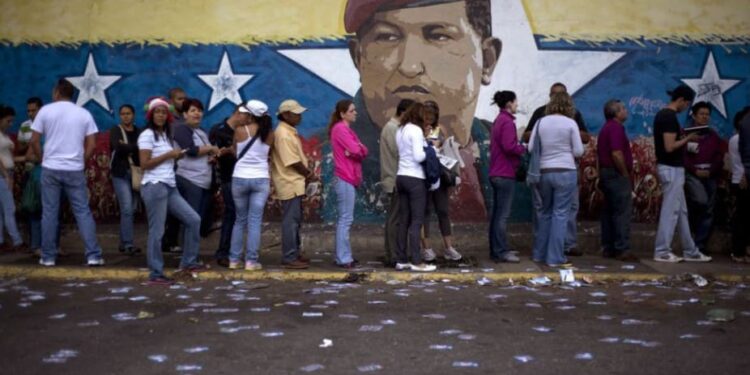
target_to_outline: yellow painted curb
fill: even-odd
[[[147,280],[147,271],[129,268],[92,268],[59,266],[55,267],[0,265],[0,278],[8,278],[23,277],[31,279],[100,279],[123,280]],[[392,271],[370,271],[360,272],[366,281],[384,282],[394,280],[406,282],[413,281],[439,281],[448,280],[454,282],[473,283],[482,277],[495,282],[523,281],[540,276],[546,276],[555,281],[559,281],[559,273],[525,272],[443,272],[421,273]],[[347,276],[348,272],[338,271],[299,271],[277,270],[251,272],[241,271],[219,271],[213,270],[197,274],[196,280],[267,280],[290,281],[341,281]],[[585,279],[592,282],[623,281],[646,281],[666,279],[672,275],[654,273],[575,273],[577,280]],[[720,274],[709,276],[717,281],[730,282],[749,282],[750,277],[736,274]]]

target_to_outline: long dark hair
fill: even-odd
[[[438,104],[435,101],[429,100],[424,103],[425,108],[425,112],[430,112],[434,115],[434,119],[433,123],[429,124],[424,125],[428,125],[433,128],[438,125],[439,122],[440,112]]]
[[[330,138],[333,126],[344,119],[340,116],[342,112],[346,112],[353,103],[353,101],[349,99],[344,99],[337,102],[334,110],[331,115],[329,123],[327,127],[328,136]]]
[[[400,121],[400,126],[404,126],[408,123],[414,124],[422,128],[424,127],[424,116],[425,108],[424,104],[418,102],[414,102],[402,115]]]
[[[265,114],[259,117],[252,114],[250,114],[251,123],[254,123],[258,125],[258,134],[260,139],[266,144],[272,130],[272,120],[269,114]]]
[[[151,129],[154,135],[155,142],[159,140],[159,132],[163,132],[166,138],[164,138],[168,141],[172,139],[171,132],[171,127],[170,116],[167,116],[165,123],[162,127],[162,131],[158,129],[153,120],[153,115],[146,123],[146,129]],[[163,107],[168,113],[169,113],[169,107]],[[154,107],[154,112],[156,109]]]

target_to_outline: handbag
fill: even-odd
[[[141,167],[135,165],[132,159],[132,157],[128,156],[129,166],[130,164],[131,178],[131,186],[134,191],[140,191],[141,183],[142,182],[143,174]],[[128,144],[128,141],[126,133],[122,127],[123,126],[119,126],[123,139],[124,144]]]
[[[41,194],[41,185],[39,179],[35,177],[32,170],[23,189],[19,207],[22,212],[26,214],[35,214],[40,213],[42,209]]]
[[[527,171],[526,182],[529,185],[535,185],[539,183],[541,178],[541,165],[540,165],[542,149],[541,140],[541,136],[539,130],[541,119],[535,124],[536,137],[534,138],[533,149],[530,154],[528,167]]]

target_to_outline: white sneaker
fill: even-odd
[[[40,257],[39,264],[45,267],[52,267],[56,265],[55,260],[46,260]]]
[[[263,269],[262,264],[256,261],[249,260],[245,262],[245,270],[248,271],[259,271]]]
[[[436,259],[436,255],[434,251],[431,249],[430,248],[422,250],[422,257],[425,261],[430,262],[435,260]]]
[[[438,268],[434,265],[424,263],[420,265],[412,265],[411,268],[412,271],[423,272],[431,272],[436,270]]]
[[[452,247],[451,247],[444,250],[444,254],[443,255],[446,260],[458,261],[458,260],[462,259],[462,255]]]
[[[412,267],[411,263],[399,263],[397,262],[395,266],[395,268],[397,271],[410,270]]]
[[[697,255],[693,256],[686,256],[684,257],[684,261],[689,262],[708,262],[712,261],[712,257],[706,255],[698,251]]]
[[[87,266],[92,267],[104,266],[104,259],[102,258],[91,258],[87,260]]]
[[[679,257],[674,254],[670,252],[664,255],[658,256],[654,256],[654,261],[660,262],[671,263],[678,263],[683,261],[683,258]]]

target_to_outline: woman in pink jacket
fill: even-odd
[[[356,120],[357,114],[356,108],[351,100],[342,100],[337,102],[328,127],[329,136],[333,151],[335,183],[335,189],[337,196],[337,206],[338,216],[336,236],[336,250],[335,261],[340,267],[349,269],[356,268],[357,262],[353,260],[349,237],[349,233],[353,218],[355,199],[355,189],[362,183],[362,162],[368,154],[368,150],[360,141],[355,132],[349,126]]]

